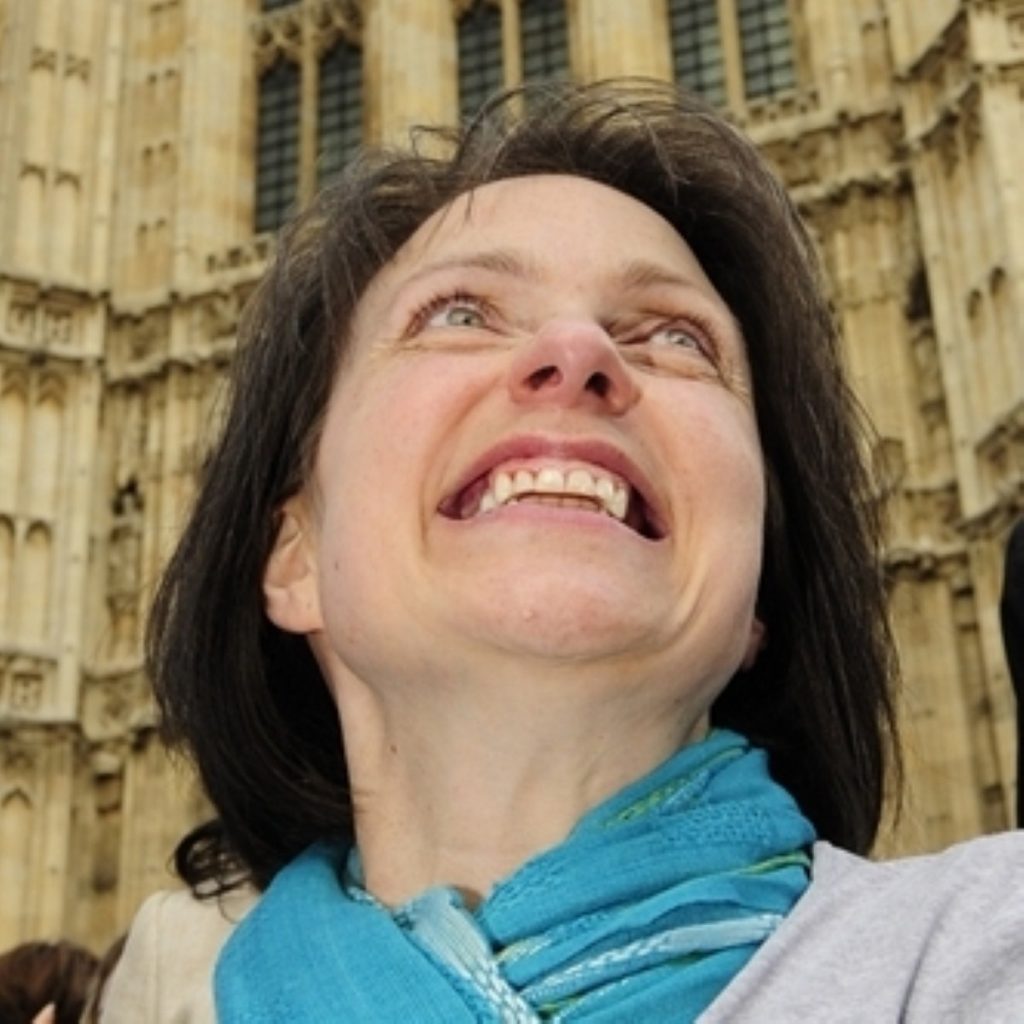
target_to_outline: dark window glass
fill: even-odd
[[[265,12],[290,5],[299,1],[297,0],[261,0],[261,9]]]
[[[296,64],[280,61],[260,78],[258,93],[255,224],[256,232],[270,231],[280,226],[296,199],[298,170],[300,70]]]
[[[716,0],[670,0],[669,11],[671,41],[676,82],[684,88],[701,96],[710,103],[724,106],[726,99],[723,58]]]
[[[460,19],[458,27],[458,72],[460,113],[465,120],[471,118],[486,98],[503,85],[502,22],[500,8],[490,3],[478,2]]]
[[[796,87],[792,40],[786,0],[739,0],[738,9],[746,99],[768,96]]]
[[[523,76],[525,82],[566,80],[569,76],[567,28],[565,0],[522,0],[520,13],[521,25],[521,45]]]
[[[322,181],[339,170],[362,143],[362,59],[360,50],[342,41],[324,56],[320,65],[318,107],[318,181]]]

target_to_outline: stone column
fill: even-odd
[[[366,6],[363,40],[366,137],[369,142],[397,145],[407,145],[410,128],[422,124],[454,123],[458,117],[455,14],[450,0],[369,0]]]
[[[644,75],[670,80],[673,75],[666,0],[632,0],[628,4],[617,0],[578,0],[570,6],[571,20],[576,27],[578,76],[587,81],[613,76]]]

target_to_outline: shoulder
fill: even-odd
[[[1024,879],[1024,830],[990,835],[957,844],[941,852],[891,860],[868,860],[823,842],[815,844],[812,873],[813,886],[820,886],[822,891],[834,887],[866,887],[871,891],[877,886],[902,888],[915,885],[940,886],[940,891],[957,901],[969,891],[973,895],[997,889],[1009,881]]]
[[[102,1018],[103,1024],[212,1024],[215,1018],[212,1000],[212,972],[221,948],[235,927],[258,900],[258,893],[246,887],[213,899],[199,900],[186,890],[157,892],[144,902],[133,921],[124,951],[107,987]]]
[[[706,1021],[787,1020],[814,1019],[826,1008],[831,1021],[887,1019],[917,1022],[977,1020],[1010,1021],[1024,1004],[1024,833],[1008,833],[962,843],[940,854],[879,862],[868,861],[820,842],[815,846],[811,885],[789,917],[710,1010]]]
[[[873,916],[884,908],[902,911],[899,917],[888,920],[882,932],[896,939],[907,937],[929,942],[928,952],[933,952],[951,930],[960,941],[970,938],[978,940],[975,949],[989,948],[1001,942],[1024,946],[1024,832],[1007,832],[958,844],[938,854],[875,862],[863,859],[821,843],[816,853],[808,910],[827,911],[853,923]]]

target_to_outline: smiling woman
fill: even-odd
[[[790,203],[751,145],[712,112],[661,84],[631,81],[497,98],[463,134],[447,133],[448,157],[366,152],[288,228],[244,321],[229,415],[204,472],[195,509],[156,600],[147,650],[166,735],[193,756],[219,817],[182,840],[175,863],[192,893],[157,896],[143,907],[108,995],[106,1021],[444,1022],[1002,1019],[1024,999],[1020,963],[1022,851],[1013,837],[978,843],[937,858],[874,866],[861,858],[875,839],[893,747],[893,657],[885,619],[874,496],[861,459],[862,437],[809,241]]]

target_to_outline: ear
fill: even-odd
[[[289,500],[281,509],[281,520],[271,553],[264,568],[263,581],[264,604],[268,618],[281,629],[298,634],[307,634],[321,629],[323,624],[320,610],[315,540],[312,522],[306,503],[300,495]]]
[[[753,667],[759,653],[766,643],[766,627],[760,619],[754,617],[751,624],[750,636],[747,647],[741,666],[743,670],[748,670]]]

